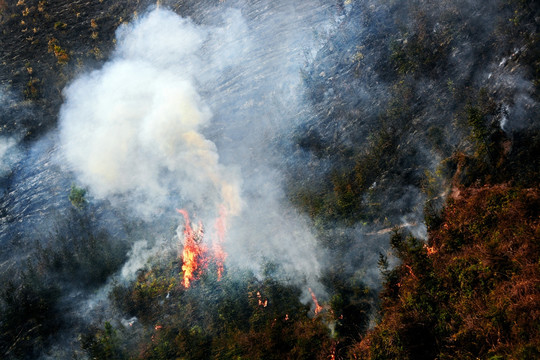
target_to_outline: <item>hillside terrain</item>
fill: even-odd
[[[0,359],[532,359],[540,357],[540,4],[531,0],[474,1],[394,0],[297,1],[160,1],[107,1],[0,0],[0,340]],[[96,161],[128,175],[113,187],[105,171],[92,179],[93,152],[108,155]],[[151,110],[142,117],[156,127],[130,127],[147,101]],[[167,141],[183,126],[182,141],[194,148]],[[126,74],[111,92],[104,85],[119,74]],[[140,66],[138,72],[113,72],[126,64]],[[174,112],[170,123],[166,117],[177,102],[189,110]],[[238,193],[243,197],[238,209],[226,202]],[[101,118],[125,121],[106,128]],[[167,156],[146,158],[163,147]],[[132,83],[150,91],[137,94]],[[128,164],[114,168],[116,157]],[[69,116],[83,119],[73,127]],[[66,149],[74,149],[79,157],[72,158]],[[148,142],[152,135],[165,141]]]

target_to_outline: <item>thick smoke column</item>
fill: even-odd
[[[192,73],[197,50],[203,45],[206,33],[190,22],[170,12],[158,10],[134,25],[121,28],[118,33],[118,48],[114,58],[102,68],[78,79],[65,90],[67,100],[61,112],[61,136],[67,160],[83,182],[99,198],[128,194],[139,201],[138,209],[151,212],[161,205],[166,205],[172,193],[179,192],[184,201],[190,201],[197,207],[212,207],[224,202],[231,212],[238,212],[240,205],[237,181],[220,165],[215,145],[201,134],[201,129],[208,124],[211,114],[194,87]]]
[[[265,19],[256,19],[254,28],[238,10],[229,10],[220,16],[209,16],[212,25],[199,25],[168,10],[155,9],[132,24],[121,27],[117,32],[117,48],[112,59],[100,69],[79,78],[64,90],[66,100],[60,115],[60,136],[65,157],[70,168],[95,197],[110,200],[113,204],[147,218],[165,212],[173,213],[175,208],[186,208],[209,226],[217,218],[222,204],[230,218],[230,233],[225,246],[230,263],[258,270],[266,260],[281,264],[288,277],[313,283],[319,272],[315,240],[306,221],[287,205],[280,183],[280,175],[271,161],[275,161],[271,150],[272,142],[280,136],[290,119],[280,108],[288,101],[289,112],[298,111],[298,104],[290,93],[295,90],[291,84],[300,82],[300,59],[304,59],[303,49],[293,48],[295,59],[283,60],[290,48],[279,41],[279,37],[292,35],[301,44],[303,35],[296,32],[280,35],[268,42],[280,47],[262,47],[276,24]],[[270,95],[275,103],[261,103]],[[225,153],[225,163],[220,158],[220,153]],[[277,12],[288,9],[277,6]],[[269,65],[283,63],[282,67]]]

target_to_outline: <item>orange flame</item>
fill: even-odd
[[[218,276],[218,281],[220,281],[224,271],[224,262],[227,256],[227,255],[223,248],[223,244],[225,239],[226,229],[227,228],[226,219],[227,215],[225,207],[222,205],[220,208],[220,214],[215,223],[215,227],[217,235],[217,238],[214,244],[213,248],[215,260],[216,260]]]
[[[435,246],[430,247],[425,244],[424,245],[425,250],[426,248],[427,255],[432,255],[438,252],[436,248],[435,247]]]
[[[410,266],[406,264],[404,265],[409,271],[410,275],[416,279],[418,279],[416,275],[414,273],[411,266]]]
[[[335,360],[336,358],[336,354],[337,346],[339,343],[339,341],[335,342],[334,341],[331,347],[331,352],[327,358],[331,360]],[[356,359],[356,355],[354,358]]]
[[[315,316],[323,310],[322,306],[320,306],[316,297],[314,293],[311,288],[308,288],[309,291],[311,295],[313,301],[315,305]]]
[[[192,228],[188,212],[184,209],[176,210],[183,215],[185,221],[184,230],[184,246],[180,253],[180,246],[177,254],[182,258],[183,282],[184,288],[189,288],[192,280],[195,278],[195,273],[198,269],[207,265],[209,260],[207,256],[208,248],[203,244],[204,234],[204,228],[200,222],[196,231]],[[227,227],[226,222],[227,214],[224,206],[221,206],[219,216],[215,222],[215,226],[216,236],[212,248],[212,260],[217,264],[217,272],[218,282],[222,278],[224,271],[224,263],[227,255],[223,248]]]
[[[189,288],[191,282],[195,277],[195,271],[201,266],[201,262],[204,258],[206,250],[200,243],[203,235],[202,224],[200,224],[197,234],[193,231],[187,211],[183,209],[179,210],[177,209],[178,212],[183,215],[185,220],[184,231],[184,247],[182,253],[182,259],[183,263],[182,267],[183,273],[183,284],[185,288]]]
[[[259,291],[257,292],[258,304],[258,305],[264,307],[265,309],[268,305],[268,299],[262,300],[262,297]]]

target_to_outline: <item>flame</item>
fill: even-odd
[[[416,275],[414,273],[411,266],[410,266],[406,264],[404,265],[409,271],[410,275],[416,279],[418,279]]]
[[[227,255],[223,248],[227,226],[226,222],[227,214],[225,207],[223,204],[220,208],[220,214],[215,223],[215,227],[217,236],[217,239],[215,240],[213,248],[215,260],[217,265],[218,281],[220,281],[222,277],[224,269],[224,262],[227,256]]]
[[[183,235],[184,242],[182,251],[178,250],[178,255],[182,258],[183,284],[185,288],[189,288],[192,280],[194,280],[197,269],[201,268],[208,264],[209,260],[208,253],[208,248],[203,244],[204,236],[204,229],[203,225],[200,221],[196,230],[192,227],[188,212],[184,209],[177,209],[178,213],[183,215],[185,222]],[[224,263],[227,255],[223,248],[223,244],[225,240],[227,226],[226,222],[227,216],[227,212],[223,204],[220,208],[219,216],[215,222],[215,229],[216,235],[212,247],[212,259],[215,263],[217,267],[217,272],[218,282],[222,278],[224,271]]]
[[[336,354],[337,346],[339,343],[339,341],[338,341],[334,343],[333,343],[331,348],[331,352],[328,357],[328,359],[333,360],[337,359],[336,358]]]
[[[268,305],[268,299],[262,300],[262,297],[259,291],[257,292],[258,304],[258,305],[264,307],[265,309]]]
[[[424,245],[424,249],[425,247],[428,256],[431,255],[432,255],[438,252],[438,251],[435,247],[435,246],[430,247],[425,244]]]
[[[316,315],[321,312],[323,308],[319,304],[317,299],[314,293],[311,288],[308,288],[309,291],[311,295],[313,301],[315,305],[315,315]]]
[[[197,234],[193,231],[187,211],[183,209],[179,210],[177,209],[178,212],[183,215],[185,220],[184,231],[184,245],[182,253],[182,259],[183,263],[182,267],[183,275],[183,281],[182,283],[185,288],[189,288],[191,282],[195,277],[195,271],[202,265],[202,261],[205,257],[206,249],[199,243],[204,233],[202,225],[200,223]]]

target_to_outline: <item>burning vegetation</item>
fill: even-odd
[[[199,223],[195,231],[192,227],[188,213],[185,209],[177,210],[184,218],[183,241],[181,255],[179,251],[179,257],[182,262],[183,279],[182,283],[185,288],[189,288],[193,280],[195,280],[200,272],[208,268],[209,263],[213,262],[216,267],[218,282],[224,274],[224,263],[227,255],[223,247],[226,233],[226,213],[223,205],[220,209],[220,214],[218,218],[215,222],[215,234],[213,242],[210,247],[205,244],[205,234],[203,224]]]
[[[306,49],[288,27],[264,29],[265,22],[282,6],[293,6],[293,24],[315,1],[243,1],[248,10],[224,12],[227,2],[159,1],[160,14],[187,35],[162,44],[145,43],[136,62],[129,57],[134,47],[126,46],[104,66],[102,56],[112,53],[114,30],[131,19],[134,25],[119,28],[119,39],[135,30],[141,39],[153,33],[137,28],[147,16],[131,2],[78,2],[27,0],[10,3],[0,0],[0,25],[6,40],[0,52],[6,71],[0,75],[0,133],[22,139],[23,160],[3,171],[11,150],[0,137],[0,237],[4,251],[0,256],[0,358],[10,360],[44,358],[149,359],[405,359],[540,359],[540,214],[539,168],[540,4],[533,0],[458,1],[337,1],[315,14],[330,19],[320,29],[297,84],[286,83],[288,71],[274,88],[265,83],[281,62],[290,63],[276,48]],[[136,66],[120,76],[122,87],[111,87],[106,94],[121,95],[111,108],[91,109],[88,119],[72,102],[63,112],[82,121],[72,126],[85,136],[71,140],[77,146],[101,117],[111,116],[94,147],[105,154],[88,162],[101,170],[97,183],[121,179],[101,195],[94,188],[68,184],[73,179],[91,182],[51,166],[50,156],[34,161],[33,153],[55,153],[58,143],[43,151],[42,130],[55,129],[63,86],[85,67],[102,69],[82,78],[90,84],[107,83],[123,61],[151,71],[132,87]],[[295,208],[313,231],[322,269],[308,273],[300,265],[309,248],[293,246],[295,229],[276,229],[269,218],[283,219],[283,214],[261,200],[270,199]],[[257,238],[239,244],[266,255],[294,247],[291,258],[260,256],[258,267],[233,266],[238,222],[245,221]],[[159,212],[133,218],[119,210],[129,196],[159,203]],[[286,33],[286,41],[275,48],[253,46],[254,59],[241,49],[250,43],[242,37],[263,30],[265,41]],[[178,203],[218,214],[203,223],[186,210],[171,210]],[[266,184],[264,166],[283,169],[277,190]],[[81,88],[71,87],[63,92],[93,106],[96,100]],[[150,104],[145,123],[130,127],[141,104]],[[302,102],[298,112],[287,116],[278,102]],[[242,193],[261,208],[232,206]],[[236,164],[246,179],[243,183],[224,164]],[[218,12],[227,26],[216,25],[206,7]],[[88,161],[90,153],[75,146],[80,160]],[[163,222],[144,219],[166,212]],[[293,129],[278,122],[281,117],[298,126]],[[65,188],[62,198],[44,198]],[[300,101],[288,92],[301,87]],[[119,163],[108,161],[117,147]],[[263,134],[249,143],[254,128]],[[11,101],[10,90],[25,101]],[[171,64],[178,56],[189,64]],[[140,195],[143,188],[160,196]],[[100,101],[109,100],[97,86]],[[157,92],[131,93],[133,89],[153,90]],[[189,72],[200,65],[202,75]],[[163,108],[175,116],[161,117]],[[199,52],[216,46],[219,52]],[[182,76],[169,76],[180,67]],[[176,193],[167,193],[169,181]],[[312,31],[311,23],[299,24]]]
[[[182,284],[187,288],[189,288],[191,283],[195,278],[196,271],[206,267],[208,250],[204,244],[202,243],[204,234],[202,223],[199,223],[198,230],[195,232],[191,226],[189,216],[186,210],[176,210],[184,216],[184,222],[185,220],[183,235],[183,248],[181,256],[183,276]]]
[[[313,291],[312,291],[310,287],[308,290],[309,290],[311,297],[315,307],[314,310],[315,315],[319,314],[323,309],[323,308],[319,303]]]

